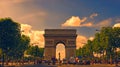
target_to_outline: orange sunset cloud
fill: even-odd
[[[81,23],[85,22],[87,18],[85,17],[82,19],[81,19],[77,16],[73,16],[67,20],[66,21],[66,22],[61,25],[64,26],[80,26],[81,24]]]
[[[30,40],[30,44],[34,46],[37,45],[40,47],[44,47],[44,36],[43,38],[44,31],[38,31],[32,30],[32,26],[31,26],[27,24],[21,24],[22,35],[23,34],[29,36],[31,41]]]
[[[120,27],[120,23],[116,23],[116,25],[115,23],[113,27]]]
[[[88,39],[84,36],[79,35],[77,36],[76,45],[78,50],[79,48],[84,46],[87,42]]]

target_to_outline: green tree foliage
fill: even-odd
[[[5,56],[9,57],[10,58],[15,57],[13,58],[18,58],[22,56],[23,56],[24,52],[27,48],[29,44],[30,40],[29,37],[28,37],[24,35],[21,36],[21,28],[19,23],[13,21],[12,19],[8,18],[3,18],[1,19],[0,20],[0,47],[2,50]]]
[[[20,45],[17,46],[19,47],[15,48],[20,50],[18,52],[21,56],[23,56],[26,49],[28,49],[30,42],[30,38],[27,36],[23,35],[22,34],[21,39],[20,43],[21,41]],[[20,53],[21,53],[22,54],[20,54]]]
[[[113,57],[114,59],[115,53],[116,48],[119,48],[120,46],[120,27],[114,27],[116,28],[110,27],[103,27],[99,32],[99,37],[98,35],[94,37],[96,38],[94,39],[93,43],[94,41],[94,46],[92,46],[98,50],[93,50],[99,52],[100,51],[101,52],[102,50],[103,54],[105,51],[106,53],[107,60],[108,59]]]
[[[93,51],[92,44],[93,46],[92,41],[88,40],[88,43],[83,46],[83,47],[76,50],[77,57],[78,56],[80,56],[84,58],[89,58],[89,60],[92,56],[93,58]]]
[[[83,55],[82,48],[80,48],[76,50],[76,56],[81,56],[82,58]]]
[[[25,50],[28,49],[30,41],[30,38],[28,36],[22,35],[20,40],[20,44],[18,44],[18,45],[15,49],[14,47],[15,52],[11,51],[9,52],[8,56],[13,56],[14,54],[14,58],[22,58],[24,55]]]
[[[112,35],[113,33],[112,37],[113,35],[112,41],[113,47],[118,47],[116,48],[120,47],[120,27],[115,27],[114,26],[113,31]]]
[[[0,48],[2,48],[2,50],[6,53],[10,50],[14,50],[14,48],[16,48],[19,43],[20,45],[20,36],[21,38],[20,29],[20,24],[15,22],[9,18],[2,18],[4,19],[0,19]]]
[[[81,48],[78,50],[77,51],[77,56],[78,55],[80,55],[80,53],[79,54],[78,52],[80,52],[80,50],[82,50],[83,54],[82,52],[83,57],[84,55],[89,56],[93,56],[91,55],[93,52],[98,54],[102,54],[103,58],[104,58],[105,55],[107,61],[108,60],[111,58],[116,59],[114,58],[116,53],[114,52],[116,52],[116,48],[120,48],[120,27],[113,27],[115,28],[111,27],[104,27],[100,30],[99,31],[99,32],[95,34],[94,40],[92,41],[90,41],[88,40],[87,44],[86,44]]]
[[[39,46],[30,46],[26,52],[27,54],[32,56],[35,57],[43,57],[44,49],[42,48],[37,47]]]

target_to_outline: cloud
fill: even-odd
[[[32,0],[1,0],[1,2],[0,4],[8,5],[7,4],[9,5],[18,4],[30,1]]]
[[[118,18],[114,21],[117,23],[120,23],[120,18]]]
[[[94,22],[88,22],[89,20],[88,18],[92,19],[97,16],[99,15],[96,13],[94,13],[89,16],[91,17],[86,18],[88,17],[85,17],[81,19],[81,18],[77,16],[73,16],[67,20],[61,25],[64,27],[90,27],[94,26],[93,23]],[[87,21],[87,22],[86,22],[86,21]]]
[[[100,23],[93,25],[96,27],[103,27],[110,26],[112,22],[112,18],[108,18],[108,19],[103,20],[99,22]]]
[[[18,19],[21,20],[22,20],[30,18],[38,17],[39,16],[44,17],[48,14],[46,12],[42,11],[34,13],[32,13],[26,14],[28,15],[23,16],[20,18]]]
[[[90,15],[91,20],[92,19],[97,16],[99,15],[96,13],[94,13]]]
[[[93,25],[93,23],[91,22],[86,23],[79,26],[83,27],[92,27]]]
[[[120,23],[116,23],[116,25],[115,23],[113,27],[120,27]]]
[[[28,36],[30,36],[31,30],[32,30],[32,26],[31,26],[27,24],[21,24],[21,28],[22,34],[24,34]]]
[[[88,22],[90,23],[84,23],[87,19],[87,17],[85,17],[82,19],[81,19],[77,16],[73,16],[67,20],[65,20],[67,21],[62,24],[63,28],[64,27],[70,26],[68,27],[80,27],[84,26],[88,27],[92,26],[92,23]]]
[[[29,36],[31,41],[30,44],[34,46],[34,45],[38,45],[40,47],[44,47],[44,36],[43,38],[44,31],[38,31],[32,30],[32,26],[27,24],[21,24],[22,35],[23,34]]]
[[[26,2],[31,0],[11,0],[13,3],[18,3],[16,4],[21,3]]]
[[[38,5],[34,4],[34,2],[31,2],[34,0],[0,0],[0,18],[6,17],[10,17],[16,21],[19,21],[21,23],[27,23],[34,26],[34,28],[38,28],[40,24],[41,25],[43,26],[45,24],[42,22],[47,21],[45,20],[47,16],[48,18],[48,11]],[[37,7],[38,6],[40,7]]]
[[[61,25],[64,26],[81,26],[79,25],[87,19],[85,18],[81,19],[77,16],[73,16],[67,20],[64,24]]]
[[[89,40],[93,41],[94,39],[94,37],[89,37]]]
[[[45,23],[41,23],[45,21],[45,16],[46,18],[47,14],[45,11],[38,11],[40,12],[30,13],[16,19],[19,21],[24,22],[28,22],[34,25],[35,23],[39,24],[37,23],[41,24],[39,23],[43,24]],[[39,21],[39,22],[38,23],[38,21]]]
[[[63,27],[103,27],[110,26],[113,20],[114,19],[110,18],[100,21],[96,24],[93,22],[94,20],[93,18],[96,16],[98,16],[98,14],[96,13],[94,13],[89,16],[91,17],[85,17],[82,19],[81,19],[77,16],[73,16],[67,20],[65,20],[67,21],[63,23],[62,26]],[[91,19],[93,19],[92,21],[91,23],[90,20]]]
[[[88,39],[84,36],[80,35],[77,36],[76,45],[78,50],[79,48],[84,46],[87,42]]]
[[[34,47],[34,45],[38,45],[40,47],[44,47],[44,36],[43,38],[44,31],[32,31],[31,34],[30,39],[31,37],[31,43]]]

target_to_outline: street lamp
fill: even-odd
[[[60,60],[60,56],[61,58],[60,53],[59,51],[58,56],[59,54],[59,60],[58,58],[59,61],[59,65],[61,61]]]
[[[4,67],[4,50],[2,48],[2,67]]]
[[[115,66],[118,66],[118,59],[117,48],[115,48],[115,56],[116,54],[115,59]],[[118,42],[119,41],[115,40],[115,43],[118,44]],[[120,38],[120,35],[118,35],[118,38]]]

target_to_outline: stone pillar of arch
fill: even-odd
[[[75,55],[76,45],[76,36],[77,38],[76,30],[74,29],[45,29],[45,35],[44,33],[45,42],[44,57],[45,60],[50,60],[51,58],[56,56],[56,45],[59,43],[61,43],[65,45],[65,49],[66,57],[68,60],[70,57],[74,57],[76,54]]]

